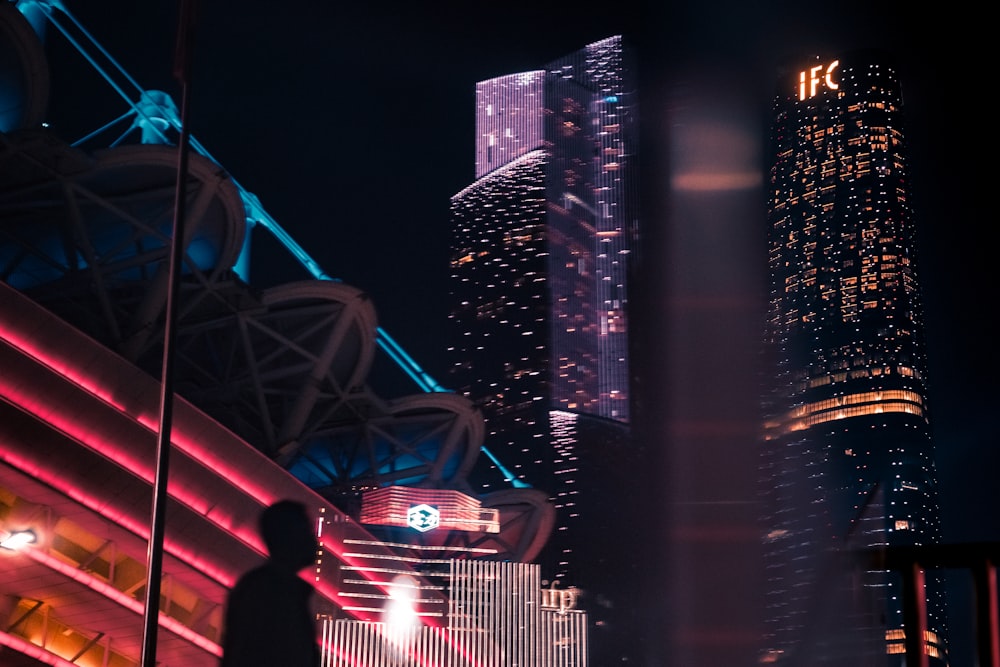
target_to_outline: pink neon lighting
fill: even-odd
[[[69,564],[57,559],[39,549],[27,549],[23,553],[40,564],[65,576],[85,586],[140,616],[144,613],[144,604],[110,585]],[[222,647],[188,628],[175,619],[161,614],[159,624],[163,627],[189,642],[217,656],[222,656]]]
[[[171,440],[175,448],[189,455],[206,467],[215,471],[222,477],[228,480],[244,492],[266,506],[280,499],[271,488],[257,482],[246,475],[241,467],[237,467],[216,455],[214,451],[195,440],[187,437],[181,430],[171,431]],[[159,432],[159,420],[145,415],[138,415],[135,420],[154,435]],[[211,509],[211,505],[206,499],[193,506],[202,513],[206,513]],[[262,545],[255,533],[247,534],[251,538],[250,545]],[[261,456],[258,451],[248,448],[246,454]]]
[[[79,349],[61,342],[60,348],[35,340],[29,327],[39,320],[26,317],[0,321],[0,341],[20,355],[54,374],[65,383],[84,392],[84,400],[96,401],[144,429],[150,443],[158,430],[158,422],[150,415],[128,407],[115,400],[109,385],[101,385],[99,375],[89,375],[84,361],[77,362],[70,354],[79,354]],[[25,413],[47,424],[71,439],[125,468],[148,485],[153,485],[154,472],[147,458],[140,457],[141,447],[125,447],[117,430],[113,438],[103,437],[98,428],[86,423],[80,423],[52,408],[52,395],[39,384],[41,373],[31,372],[36,384],[18,382],[10,373],[0,374],[0,396]],[[171,437],[175,448],[199,465],[210,470],[237,491],[265,505],[294,490],[300,495],[308,494],[315,504],[323,504],[331,514],[344,515],[290,477],[287,485],[268,486],[255,474],[263,464],[274,466],[272,461],[245,444],[240,458],[244,465],[223,458],[207,444],[186,433],[182,424],[176,424]],[[148,525],[111,506],[108,501],[74,487],[49,467],[9,451],[0,450],[0,458],[26,472],[144,539],[148,539]],[[179,483],[171,483],[168,490],[171,496],[184,505],[197,511],[202,517],[260,554],[265,551],[256,531],[220,514],[207,498],[192,492]],[[166,551],[228,587],[232,585],[239,574],[209,563],[168,536],[164,545]],[[331,582],[319,581],[316,592],[335,602],[340,594]],[[330,552],[348,562],[343,544],[325,538],[323,545]],[[102,350],[111,365],[128,363]],[[355,524],[351,528],[361,534],[368,534]],[[24,303],[40,312],[33,303]],[[205,422],[219,427],[206,417]],[[370,580],[374,576],[363,571]]]
[[[56,374],[115,411],[140,425],[153,436],[159,431],[158,416],[140,413],[132,415],[125,406],[113,400],[108,389],[97,384],[83,372],[65,362],[0,321],[0,339],[25,356]],[[273,488],[255,480],[244,472],[244,466],[237,466],[221,457],[209,446],[187,436],[182,429],[175,428],[171,433],[171,440],[175,448],[226,480],[234,487],[266,506],[279,499]],[[122,447],[116,442],[103,440],[95,434],[87,433],[88,437],[75,439],[130,470],[146,482],[152,484],[155,473],[149,458]],[[75,434],[85,427],[74,424],[67,418],[59,419],[58,412],[47,410],[48,404],[41,400],[32,401],[16,387],[5,386],[5,393],[13,404],[32,408],[30,413],[55,426],[64,433]],[[205,516],[211,512],[212,505],[208,499],[186,493],[175,484],[171,484],[168,493]],[[213,515],[213,522],[260,553],[264,553],[263,544],[255,532],[226,525]],[[272,462],[254,449],[247,447],[245,455]],[[338,509],[330,507],[331,511],[339,514]]]
[[[103,498],[88,494],[69,484],[59,475],[57,470],[38,464],[34,460],[22,457],[5,447],[0,452],[0,459],[42,481],[75,501],[123,527],[143,539],[148,540],[149,534],[149,525],[124,512],[117,510]],[[164,548],[168,553],[198,569],[224,586],[229,587],[235,583],[237,573],[227,570],[223,570],[200,557],[196,551],[186,548],[167,535],[164,539]],[[100,448],[88,441],[86,430],[71,422],[61,425],[25,409],[22,403],[22,411],[44,421],[71,439],[100,452]],[[0,378],[0,395],[10,400],[6,393],[8,386]],[[14,399],[11,404],[17,406],[18,400]],[[152,483],[149,479],[143,479],[148,483]]]
[[[0,383],[0,394],[25,412],[47,423],[66,435],[118,464],[148,484],[153,485],[155,472],[150,463],[150,457],[141,457],[141,448],[125,448],[116,442],[102,438],[99,433],[52,410],[42,397],[33,397],[23,390],[23,385],[14,385],[8,381]],[[119,404],[106,398],[111,395],[107,390],[95,385],[83,374],[66,364],[50,363],[50,355],[28,341],[14,334],[0,323],[0,337],[25,356],[54,373],[122,415],[131,418],[153,436],[158,432],[158,421],[147,415],[132,416]],[[172,441],[176,449],[227,480],[231,485],[266,505],[278,499],[273,492],[246,476],[243,471],[219,458],[206,447],[187,437],[179,428],[172,432]],[[177,482],[169,485],[169,495],[191,508],[259,553],[265,553],[262,542],[254,530],[226,525],[216,516],[210,514],[213,507],[209,499],[189,492]],[[148,540],[148,527],[133,526],[129,529]],[[235,579],[231,574],[221,579],[231,585]],[[88,507],[102,507],[104,503],[95,503]],[[171,550],[181,549],[179,545],[173,544]],[[248,450],[248,454],[257,454],[255,450]],[[184,554],[185,559],[194,554]]]
[[[78,667],[78,666],[20,637],[0,631],[0,646],[4,646],[10,648],[16,653],[22,654],[52,667]]]
[[[54,469],[36,464],[33,460],[20,457],[13,451],[0,449],[1,459],[59,490],[80,504],[96,511],[144,539],[148,539],[149,527],[147,523],[136,520],[124,513],[116,512],[102,499],[86,494],[66,483]],[[198,556],[196,552],[186,549],[169,537],[169,532],[164,542],[165,550],[204,572],[228,588],[234,584],[238,574],[228,571],[221,571]],[[58,418],[45,420],[52,426],[74,440],[80,441],[84,446],[88,445],[88,431],[71,420]],[[360,561],[345,555],[345,545],[335,541],[329,535],[320,540],[322,546],[349,564],[358,565]],[[263,555],[265,550],[258,535],[245,530],[225,529]],[[319,594],[334,602],[339,601],[339,590],[331,583],[322,580],[313,584]],[[0,396],[6,396],[9,385],[0,376]],[[171,487],[172,495],[180,495],[181,502],[187,494],[183,488],[179,489]],[[152,484],[152,477],[140,476],[147,484]],[[366,620],[371,620],[371,614],[365,614]],[[24,410],[26,401],[20,401]],[[372,577],[370,573],[364,572],[365,576]],[[53,421],[62,422],[56,425]],[[97,446],[92,448],[101,451]]]
[[[158,415],[131,414],[126,407],[113,399],[112,394],[108,389],[97,384],[87,375],[8,327],[0,323],[0,339],[25,356],[59,376],[118,413],[131,419],[155,436],[159,431]],[[171,432],[174,447],[226,478],[234,480],[234,485],[266,505],[278,499],[269,489],[242,474],[241,470],[219,457],[209,448],[185,436],[183,431]],[[150,458],[140,456],[139,452],[126,449],[113,442],[104,442],[94,436],[80,442],[91,445],[103,455],[107,456],[151,483],[155,474]],[[56,414],[47,409],[48,405],[42,401],[34,401],[31,412],[68,433],[73,431],[64,428],[66,420],[52,421]],[[207,514],[211,507],[208,500],[190,496],[183,502],[202,514]],[[14,389],[14,404],[27,407],[28,397]],[[250,546],[260,550],[260,540],[251,535]],[[175,488],[170,488],[170,495],[175,496]]]

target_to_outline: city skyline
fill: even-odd
[[[553,11],[534,21],[515,21],[508,13],[485,22],[477,11],[456,8],[432,22],[402,4],[371,15],[359,8],[321,10],[311,21],[252,4],[242,7],[239,26],[232,21],[232,7],[206,6],[196,51],[193,120],[195,131],[309,249],[316,249],[325,268],[372,294],[381,320],[439,380],[445,364],[434,361],[447,309],[429,297],[414,300],[399,276],[419,275],[426,293],[446,291],[446,199],[471,179],[466,158],[473,134],[470,120],[442,113],[451,94],[471,105],[470,84],[501,72],[528,69],[610,32],[633,32],[643,36],[644,77],[662,82],[645,115],[655,146],[677,113],[664,89],[668,77],[713,96],[730,89],[749,128],[763,137],[763,115],[773,76],[766,52],[837,52],[842,46],[881,43],[900,53],[914,153],[914,198],[927,294],[932,397],[936,430],[947,443],[940,456],[945,539],[996,539],[995,523],[965,509],[972,503],[992,517],[999,506],[987,483],[997,453],[981,446],[995,440],[987,420],[997,392],[982,382],[995,372],[997,359],[981,321],[982,304],[990,304],[987,243],[971,243],[955,230],[973,224],[971,212],[982,205],[982,193],[959,168],[971,150],[936,129],[955,126],[960,79],[951,76],[966,57],[943,49],[935,36],[942,29],[961,34],[968,30],[956,11],[945,12],[905,30],[893,4],[853,3],[819,15],[790,3],[758,8],[721,4],[709,16],[674,8],[652,11],[642,6],[631,26],[607,26],[619,19],[578,17],[571,30]],[[173,90],[169,74],[174,4],[118,5],[73,9],[97,14],[85,21],[147,86]],[[388,202],[385,187],[398,177],[404,156],[432,159],[436,185],[419,178],[397,183]],[[431,146],[422,139],[429,126],[453,133],[460,147]],[[502,54],[481,47],[504,32],[520,36],[518,48]],[[326,195],[335,179],[348,194],[333,206]],[[288,119],[302,117],[315,127],[309,139]],[[353,127],[384,128],[359,142]],[[472,24],[488,32],[451,39]],[[399,99],[420,94],[421,103],[401,109]],[[726,496],[718,485],[708,485],[703,497]],[[343,72],[342,62],[356,62],[360,53],[366,61]],[[282,46],[289,34],[306,49]],[[743,226],[735,223],[725,230],[739,238]],[[666,484],[678,484],[664,469]],[[698,266],[677,262],[697,274]],[[363,174],[387,174],[367,181]],[[361,214],[369,201],[379,205]]]

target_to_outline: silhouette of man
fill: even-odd
[[[269,559],[263,565],[244,574],[229,594],[227,602],[221,667],[318,667],[320,657],[316,641],[315,622],[310,610],[311,586],[296,574],[315,560],[318,546],[305,506],[299,502],[284,500],[271,505],[262,512],[259,523],[260,532],[269,552]]]

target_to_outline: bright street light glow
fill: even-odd
[[[37,535],[31,530],[14,531],[6,535],[0,542],[0,548],[11,550],[18,550],[29,544],[34,544],[37,540]]]

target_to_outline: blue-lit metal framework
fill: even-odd
[[[79,146],[130,121],[129,125],[108,145],[114,147],[122,143],[130,133],[140,131],[143,144],[172,144],[168,131],[181,132],[181,121],[172,98],[162,91],[148,91],[141,87],[59,0],[23,0],[16,5],[36,27],[41,15],[62,34],[93,67],[114,91],[129,107],[128,111],[87,135],[73,142],[72,146]],[[272,234],[313,277],[319,280],[339,280],[328,275],[309,254],[262,206],[257,196],[232,179],[245,207],[247,224],[251,227],[259,225]],[[448,391],[431,376],[380,326],[376,340],[381,348],[423,391],[432,392]],[[191,146],[197,153],[221,165],[199,141],[192,136]],[[248,258],[243,253],[234,266],[243,278],[247,278]]]
[[[372,306],[363,293],[328,275],[264,208],[257,197],[232,178],[193,136],[188,188],[189,217],[181,310],[178,391],[328,497],[343,499],[381,485],[403,483],[468,490],[465,476],[480,451],[493,458],[483,447],[481,416],[466,400],[444,389],[376,323]],[[147,370],[162,341],[158,324],[166,292],[162,271],[169,243],[172,194],[167,193],[175,173],[173,139],[181,124],[169,94],[144,90],[59,1],[23,0],[13,4],[40,34],[45,23],[54,26],[125,103],[128,111],[68,145],[42,128],[47,90],[19,91],[32,105],[0,129],[7,161],[1,168],[5,190],[0,202],[0,278],[21,290]],[[515,537],[500,535],[500,551],[515,559],[530,559],[545,544],[551,511],[539,493],[508,477],[514,489],[494,494]],[[257,224],[271,234],[314,279],[260,291],[248,285],[248,237]],[[366,385],[376,346],[417,385],[422,394],[386,400]],[[44,70],[44,51],[19,43],[16,55]],[[112,133],[114,138],[92,153],[83,149]],[[524,525],[535,527],[535,534],[525,534]]]
[[[125,113],[73,142],[72,146],[80,146],[97,137],[129,123],[109,145],[113,147],[122,143],[129,134],[140,131],[143,144],[170,144],[169,131],[180,132],[181,124],[176,105],[166,92],[143,89],[114,58],[68,10],[60,0],[22,0],[16,5],[39,32],[41,21],[48,21],[77,49],[129,108]],[[316,279],[340,281],[327,273],[263,206],[257,196],[232,178],[246,210],[246,223],[251,229],[259,225],[268,232]],[[383,351],[423,392],[448,392],[382,327],[378,327],[376,341]],[[505,479],[515,488],[528,488],[527,484],[516,478],[486,446],[480,449],[504,474]],[[247,245],[232,268],[244,279],[249,277],[249,249]],[[191,137],[190,143],[193,150],[217,164],[221,165],[196,138]]]

